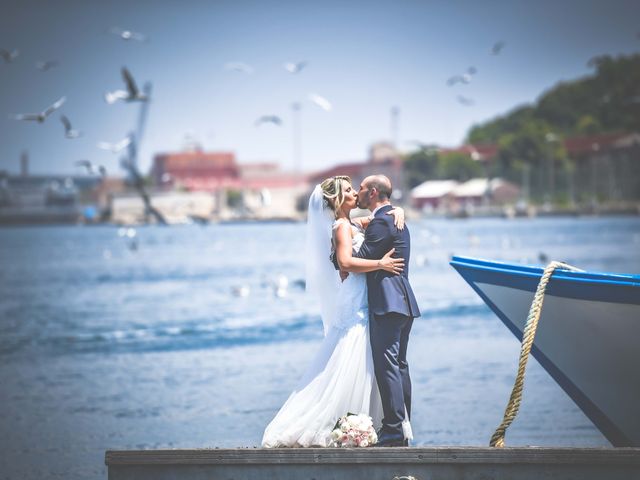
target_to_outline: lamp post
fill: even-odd
[[[595,208],[598,202],[597,199],[597,156],[600,149],[600,145],[596,142],[594,142],[591,147],[593,153],[591,156],[591,203],[593,208]]]
[[[558,141],[558,136],[551,132],[545,133],[545,140],[548,146],[547,150],[548,162],[548,166],[547,170],[548,176],[548,183],[547,187],[548,195],[548,200],[553,204],[553,199],[555,195],[555,161],[552,148],[552,144]]]
[[[392,141],[395,148],[398,148],[399,144],[398,131],[399,133],[399,122],[400,108],[397,106],[393,106],[390,111],[391,115],[391,131]]]
[[[569,157],[569,165],[567,169],[567,174],[569,193],[569,202],[571,209],[575,209],[576,205],[575,190],[574,177],[574,173],[575,167],[573,161]]]
[[[528,209],[530,198],[530,166],[528,162],[524,162],[522,173],[522,182],[523,188],[522,197]]]
[[[300,174],[302,170],[302,162],[301,139],[301,127],[300,122],[301,102],[295,102],[291,104],[293,119],[292,125],[293,127],[293,153],[294,169],[296,173]]]

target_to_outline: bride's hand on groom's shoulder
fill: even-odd
[[[398,230],[403,230],[405,222],[405,213],[403,208],[399,207],[394,207],[386,213],[394,216],[394,224]]]
[[[404,258],[394,258],[391,256],[395,253],[395,248],[391,248],[378,262],[378,266],[382,269],[393,274],[397,275],[401,274],[404,268]]]

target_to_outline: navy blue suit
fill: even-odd
[[[406,355],[409,335],[414,317],[420,317],[420,312],[408,279],[410,252],[410,234],[407,226],[401,231],[394,226],[394,216],[385,214],[393,207],[387,205],[379,209],[366,229],[364,242],[355,257],[370,259],[381,259],[391,248],[395,248],[394,257],[405,259],[404,271],[398,276],[380,269],[367,274],[368,296],[370,315],[370,337],[376,378],[381,395],[384,415],[382,431],[391,435],[402,435],[402,422],[405,417],[405,407],[409,416],[411,411],[411,383]]]

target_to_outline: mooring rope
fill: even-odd
[[[581,270],[567,264],[556,261],[552,261],[546,267],[537,287],[533,302],[530,308],[526,324],[524,329],[517,374],[510,398],[504,414],[502,422],[497,428],[493,434],[490,441],[490,447],[505,447],[504,439],[506,430],[511,424],[518,413],[521,401],[524,382],[525,371],[531,348],[533,344],[539,319],[541,314],[545,293],[547,285],[550,280],[552,275],[557,268],[574,271],[581,271]]]

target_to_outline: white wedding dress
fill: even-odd
[[[330,433],[339,417],[348,413],[364,413],[371,416],[376,429],[380,427],[382,418],[382,407],[375,377],[369,337],[366,273],[350,273],[346,280],[338,285],[337,292],[337,321],[329,327],[318,352],[297,387],[265,430],[262,442],[263,448],[328,446],[330,442]],[[353,252],[359,251],[364,239],[364,232],[352,224]],[[337,220],[333,225],[334,230],[340,222],[345,220]]]

